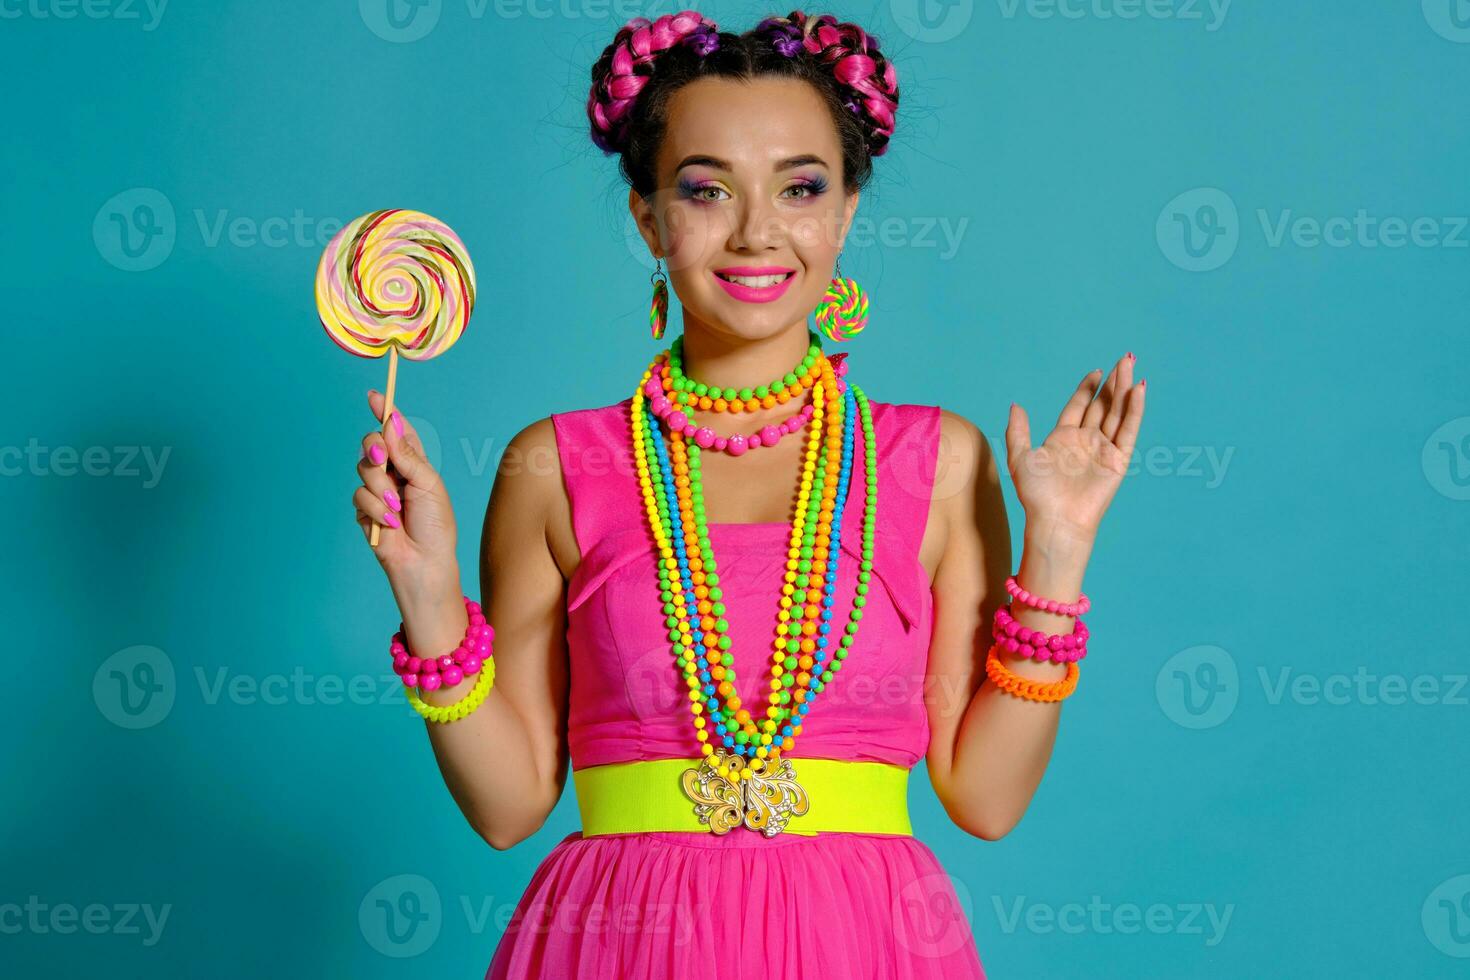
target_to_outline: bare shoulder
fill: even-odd
[[[495,479],[495,489],[492,493],[492,505],[497,493],[504,493],[506,504],[518,510],[528,508],[532,511],[539,511],[553,489],[559,493],[563,482],[553,419],[549,416],[529,423],[512,436],[500,458]],[[531,515],[521,512],[522,517]]]
[[[937,516],[937,541],[926,532],[922,558],[933,562],[935,581],[942,581],[945,567],[977,568],[995,561],[1009,561],[1009,532],[995,448],[976,423],[962,413],[940,406],[938,455],[935,466],[930,510]]]
[[[999,484],[998,465],[991,444],[976,423],[959,412],[940,406],[940,428],[938,457],[935,469],[933,503],[945,507],[965,503],[966,496],[973,500],[978,484]]]
[[[1010,562],[1010,531],[1000,476],[1002,446],[994,446],[975,422],[961,413],[941,407],[939,447],[931,506],[943,516],[944,541],[936,545],[936,581],[952,584],[956,574],[979,589],[1001,575]]]
[[[540,537],[566,578],[579,557],[571,527],[570,508],[564,486],[554,421],[550,415],[530,422],[510,438],[500,459],[485,518],[485,541],[497,540],[491,529],[499,531],[500,540],[516,539],[524,546],[533,534]]]

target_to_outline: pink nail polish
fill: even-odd
[[[1132,352],[1128,352],[1127,357],[1131,360],[1136,360],[1135,356]]]
[[[384,512],[383,519],[383,523],[388,527],[396,529],[401,526],[399,518],[392,511]]]
[[[392,489],[384,492],[384,500],[391,509],[396,512],[402,509],[401,501],[397,494]]]
[[[1146,379],[1144,379],[1140,381],[1140,388],[1145,390],[1146,386]]]
[[[400,438],[404,436],[404,424],[401,416],[396,409],[391,412],[391,420],[396,433]]]
[[[368,450],[368,456],[374,465],[382,465],[386,460],[386,453],[380,444],[373,443]]]

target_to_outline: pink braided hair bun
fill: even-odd
[[[719,46],[716,24],[692,9],[651,20],[641,17],[632,18],[621,28],[593,70],[594,79],[587,105],[593,142],[607,153],[620,153],[626,143],[628,120],[639,93],[649,81],[659,54],[679,44],[690,46],[700,57],[707,56]]]
[[[869,151],[872,156],[883,155],[895,128],[899,94],[896,67],[881,54],[878,37],[868,34],[856,24],[838,22],[834,15],[809,16],[797,9],[784,18],[770,17],[760,22],[756,31],[768,37],[776,51],[790,58],[803,50],[830,66],[835,78],[849,92],[843,104],[862,120],[868,133]]]

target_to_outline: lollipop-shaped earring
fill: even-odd
[[[845,341],[859,333],[866,325],[868,309],[868,299],[866,293],[855,280],[841,278],[840,256],[836,264],[835,275],[831,281],[823,301],[815,311],[816,323],[823,334],[833,341]]]
[[[385,434],[393,410],[399,352],[412,361],[428,360],[448,350],[462,335],[475,304],[476,276],[464,244],[446,224],[420,211],[401,209],[371,211],[353,221],[336,234],[323,251],[316,274],[315,295],[321,322],[329,337],[343,349],[362,358],[390,357],[382,418]],[[370,534],[370,546],[378,545],[380,527],[375,523]]]

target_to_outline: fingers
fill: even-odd
[[[1024,410],[1019,405],[1012,403],[1005,433],[1008,465],[1013,473],[1020,457],[1031,450],[1029,420]]]
[[[371,543],[371,530],[375,525],[371,519],[359,509],[356,512],[356,519],[364,536],[364,540]]]
[[[1096,369],[1085,376],[1064,407],[1058,419],[1057,427],[1082,425],[1084,413],[1090,402],[1102,375],[1101,369]]]
[[[437,492],[441,484],[439,475],[425,457],[422,446],[415,431],[396,407],[389,415],[389,424],[384,427],[382,433],[375,434],[387,448],[387,460],[404,484],[426,492]],[[375,391],[369,391],[369,400],[375,415],[381,419],[384,402],[383,396]]]
[[[401,518],[403,489],[396,471],[390,471],[380,464],[375,464],[374,459],[386,460],[388,452],[381,434],[373,433],[364,438],[365,454],[358,464],[357,470],[364,487]]]
[[[360,486],[354,491],[353,502],[357,510],[368,519],[383,526],[384,532],[401,529],[402,523],[398,510],[393,509],[382,497],[376,495],[365,486]]]
[[[1106,412],[1116,380],[1116,365],[1107,375],[1100,386],[1096,397],[1087,406],[1080,423],[1082,428],[1098,428]]]
[[[397,406],[389,416],[396,415],[396,419],[390,419],[391,426],[385,426],[385,432],[389,427],[396,433],[401,429],[403,435],[420,455],[426,457],[422,444],[416,431]],[[381,425],[383,421],[383,410],[386,400],[384,395],[374,389],[369,389],[368,398],[371,410]]]
[[[1132,377],[1135,358],[1130,351],[1119,362],[1114,372],[1114,385],[1109,395],[1107,410],[1102,420],[1100,428],[1104,437],[1112,440],[1117,433],[1124,409],[1126,397],[1132,386]]]
[[[1125,409],[1116,435],[1112,440],[1124,457],[1130,457],[1135,447],[1144,411],[1146,379],[1142,379],[1139,383],[1128,390]]]

